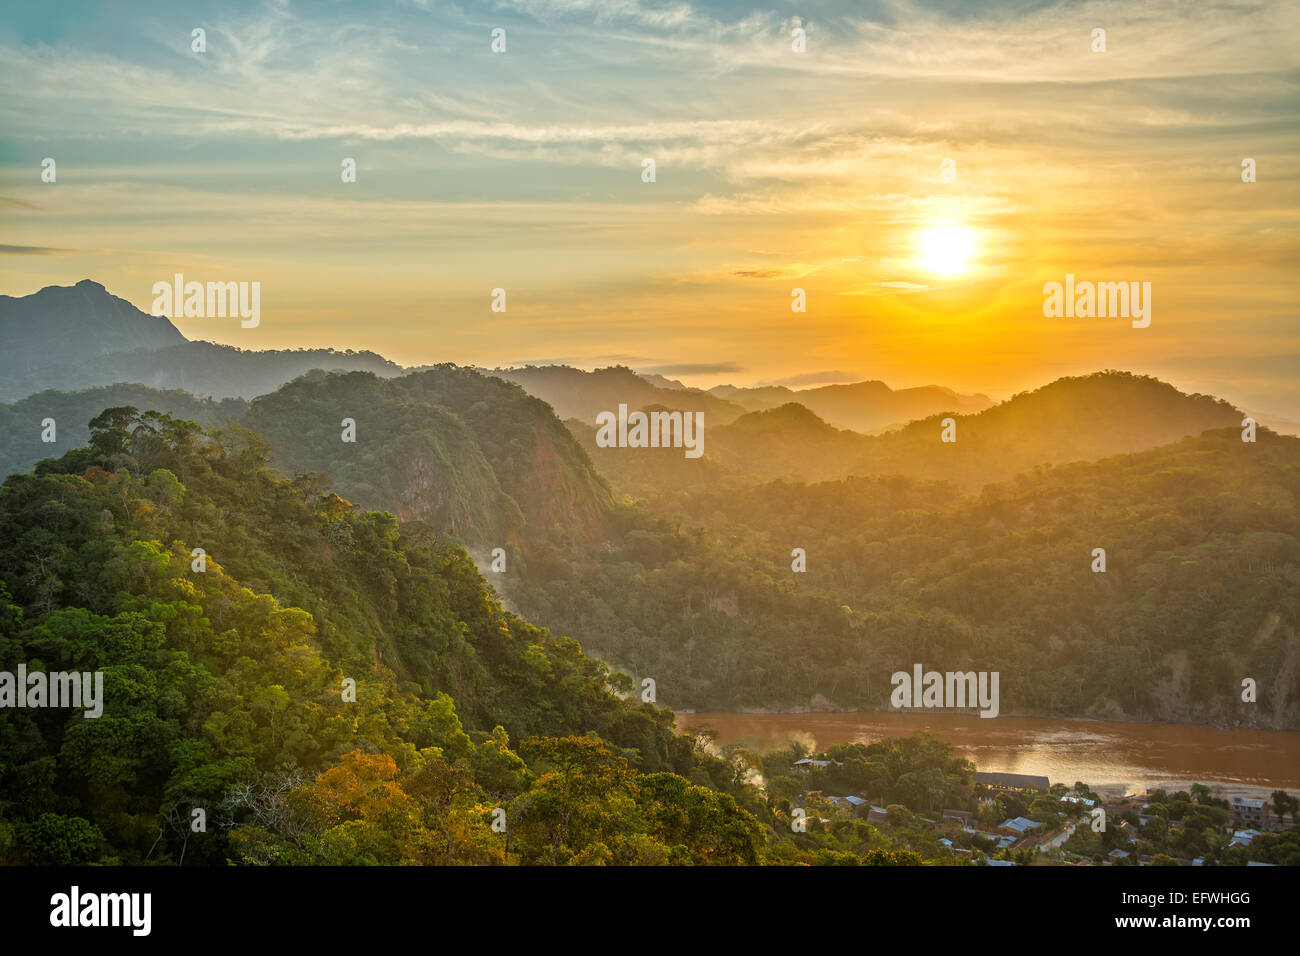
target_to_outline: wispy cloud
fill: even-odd
[[[11,245],[0,245],[0,254],[5,255],[51,255],[70,254],[72,250],[50,247]]]
[[[762,383],[766,385],[792,387],[801,386],[812,386],[861,381],[865,376],[855,371],[830,370],[803,373]]]
[[[688,363],[670,364],[639,368],[635,371],[646,373],[666,376],[677,375],[687,376],[696,375],[731,374],[743,372],[745,368],[735,363]]]

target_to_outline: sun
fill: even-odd
[[[938,276],[956,276],[968,271],[968,263],[976,245],[973,229],[959,225],[943,224],[924,229],[919,238],[920,253],[917,263],[925,270]]]

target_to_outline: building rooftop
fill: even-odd
[[[1255,837],[1260,835],[1260,831],[1252,829],[1235,831],[1231,840],[1228,846],[1249,846]]]
[[[1008,829],[1012,829],[1021,832],[1027,832],[1043,825],[1040,823],[1021,816],[1022,817],[1010,818],[999,825],[999,828]]]

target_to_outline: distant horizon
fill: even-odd
[[[609,356],[607,361],[600,359],[556,359],[492,362],[463,362],[442,358],[406,363],[376,348],[364,346],[315,345],[269,346],[257,348],[211,339],[193,337],[183,326],[198,327],[216,320],[188,320],[154,314],[154,318],[166,318],[188,341],[235,347],[252,352],[318,348],[338,351],[369,352],[406,370],[450,362],[455,365],[487,371],[525,368],[566,367],[588,372],[614,367],[625,367],[642,376],[659,376],[702,391],[721,386],[744,388],[784,387],[796,393],[836,385],[850,385],[865,382],[881,382],[893,392],[930,387],[951,391],[963,397],[985,397],[996,405],[1018,394],[1035,390],[1062,378],[1087,376],[1104,372],[1106,368],[1087,368],[1055,374],[1029,385],[1012,389],[986,387],[964,388],[933,380],[902,384],[866,373],[859,377],[846,377],[804,384],[747,379],[739,372],[733,375],[723,372],[675,372],[658,367],[632,365],[630,356]],[[1207,394],[1227,401],[1244,412],[1270,416],[1282,426],[1300,426],[1300,409],[1294,417],[1274,409],[1252,406],[1231,396],[1205,388],[1199,388],[1155,372],[1133,368],[1114,368],[1136,375],[1146,375],[1159,379],[1186,394]],[[88,276],[65,284],[57,283],[42,288],[71,288],[80,282],[87,281],[103,287],[108,294],[126,301],[146,315],[152,315],[147,307],[113,290],[106,282]],[[13,298],[21,298],[42,290],[36,289],[26,293],[0,293]],[[688,379],[706,379],[707,384],[692,384]]]

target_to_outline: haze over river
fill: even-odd
[[[837,743],[864,742],[927,731],[949,743],[980,770],[1046,775],[1053,784],[1083,781],[1105,795],[1140,792],[1149,786],[1184,791],[1194,782],[1208,784],[1218,795],[1238,794],[1267,797],[1274,789],[1300,791],[1300,733],[1256,730],[1218,730],[1189,725],[1130,723],[1015,717],[982,718],[972,715],[865,712],[857,713],[757,714],[723,713],[678,714],[678,726],[684,730],[710,727],[719,732],[718,744],[743,742],[763,752],[799,740],[815,751]]]

